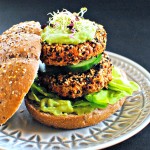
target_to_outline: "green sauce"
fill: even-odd
[[[36,102],[39,106],[40,111],[52,114],[56,116],[62,115],[66,115],[74,113],[75,114],[80,115],[92,112],[95,108],[91,107],[90,103],[89,102],[85,102],[82,100],[83,101],[78,101],[73,104],[70,100],[62,100],[61,98],[55,97],[51,98],[43,96],[41,97],[38,92],[37,94],[36,92],[36,94],[32,91],[28,93],[28,98],[31,100],[36,101]],[[37,84],[36,86],[34,82],[33,85],[34,83],[34,87],[37,86]],[[42,90],[42,87],[41,88]]]
[[[77,45],[75,44],[83,43],[87,41],[92,41],[94,38],[96,31],[97,28],[94,22],[91,21],[83,18],[78,15],[80,14],[74,13],[70,13],[68,10],[52,14],[52,18],[49,19],[49,21],[50,25],[44,28],[41,34],[42,40],[44,42],[46,42],[50,44],[56,43],[59,44],[72,44]]]
[[[71,113],[73,112],[73,108],[70,101],[68,100],[56,100],[58,101],[49,98],[45,98],[41,100],[40,107],[41,111],[51,113],[57,116],[60,115],[66,115],[64,114],[68,115],[66,114]]]

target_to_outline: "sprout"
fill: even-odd
[[[87,12],[87,8],[86,7],[82,7],[84,8],[81,8],[79,14],[78,12],[78,16],[83,17],[84,13]]]
[[[73,14],[67,10],[65,9],[64,9],[60,12],[58,9],[57,12],[49,13],[46,15],[51,15],[51,17],[49,17],[49,21],[48,22],[50,26],[51,22],[55,22],[55,20],[56,20],[60,17],[62,17],[62,20],[66,22],[69,21],[67,19],[69,18],[65,17],[66,15],[71,19],[69,20],[75,21],[79,21],[81,16],[82,18],[84,14],[87,10],[87,9],[88,8],[85,7],[81,8],[79,13],[73,13]]]

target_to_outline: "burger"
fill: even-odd
[[[105,50],[106,48],[107,34],[103,26],[87,19],[84,19],[83,15],[87,10],[86,8],[82,8],[79,13],[72,13],[65,9],[60,12],[49,13],[50,16],[48,24],[41,29],[40,23],[32,21],[24,22],[18,24],[5,31],[0,37],[0,120],[0,125],[4,124],[17,111],[25,96],[25,103],[28,111],[36,120],[48,126],[52,126],[56,128],[71,129],[81,128],[97,124],[107,118],[121,107],[125,101],[126,97],[131,96],[133,92],[138,90],[138,86],[135,82],[127,80],[125,73],[117,67],[113,66],[110,58]]]
[[[138,90],[138,85],[134,82],[127,79],[124,72],[112,65],[111,60],[105,51],[106,47],[107,35],[105,30],[102,25],[83,18],[83,14],[88,10],[86,8],[82,8],[79,13],[71,13],[65,9],[59,12],[50,13],[49,24],[44,27],[41,33],[42,42],[41,61],[37,77],[32,85],[25,101],[28,111],[35,119],[43,124],[57,128],[70,129],[81,128],[97,124],[107,118],[122,106],[127,96],[131,96],[134,91]]]

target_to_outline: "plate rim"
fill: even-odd
[[[125,60],[128,62],[132,63],[135,67],[136,65],[136,69],[137,67],[142,73],[143,71],[144,75],[149,76],[149,78],[146,78],[150,81],[150,75],[149,71],[142,66],[138,63],[124,56],[113,52],[107,51],[105,51],[109,54],[107,55],[111,55],[115,57],[116,56]],[[139,68],[140,68],[141,69],[139,69]]]
[[[108,143],[105,143],[98,145],[88,148],[83,148],[86,150],[90,150],[90,148],[99,149],[99,150],[101,149],[110,147],[120,143],[132,137],[138,133],[147,126],[150,122],[150,113],[149,116],[146,118],[145,119],[143,122],[141,122],[140,126],[137,127],[137,125],[132,131],[125,133],[125,134],[118,137],[112,140],[107,142]],[[121,58],[126,61],[133,64],[135,66],[137,66],[135,67],[139,69],[138,70],[142,71],[145,76],[146,74],[146,78],[148,76],[149,78],[147,78],[149,81],[150,83],[150,74],[146,69],[136,62],[126,57],[116,53],[108,51],[106,51],[110,57],[113,56],[113,57],[117,57]],[[83,149],[82,147],[81,149]]]
[[[148,116],[141,122],[139,126],[135,126],[132,130],[132,131],[126,133],[109,141],[106,143],[98,144],[94,146],[74,148],[71,149],[78,149],[82,150],[80,149],[90,150],[91,148],[96,149],[101,149],[110,147],[120,143],[130,138],[138,133],[147,126],[150,122],[150,112],[149,110]],[[109,54],[108,55],[112,56],[112,57],[121,59],[128,63],[133,65],[137,70],[138,68],[138,71],[142,72],[142,73],[150,83],[150,73],[146,69],[136,62],[124,56],[113,52],[107,51],[105,52]],[[0,149],[8,150],[7,149],[7,148],[0,145]]]

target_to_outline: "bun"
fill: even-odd
[[[22,22],[18,24],[14,25],[9,29],[2,33],[7,35],[13,33],[14,32],[16,34],[23,32],[24,33],[35,34],[40,35],[41,30],[41,26],[39,22],[31,21],[25,21],[27,22]]]
[[[97,109],[94,111],[88,114],[82,115],[73,115],[73,114],[65,116],[55,116],[48,113],[40,112],[38,108],[36,108],[36,106],[29,102],[32,100],[25,99],[25,103],[27,108],[29,112],[33,117],[34,118],[41,123],[46,125],[48,126],[52,126],[56,128],[71,129],[81,128],[97,124],[102,121],[109,117],[111,115],[115,112],[122,106],[125,101],[126,98],[123,98],[113,105],[109,105],[106,109]]]
[[[39,59],[39,57],[41,50],[38,49],[41,48],[40,40],[40,36],[33,34],[25,34],[27,33],[12,34],[14,33],[6,35],[1,35],[0,40],[0,49],[1,47],[0,54],[0,62],[6,62],[14,58],[19,58],[28,59],[32,58]]]
[[[20,25],[20,24],[16,25],[3,33],[0,37],[0,91],[0,125],[4,124],[17,110],[19,107],[24,97],[29,90],[32,84],[37,73],[41,48],[40,40],[40,36],[33,34],[34,32],[29,33],[31,32],[27,28],[28,24],[33,24],[31,23],[40,24],[32,21],[27,23],[21,23],[24,24],[24,28],[20,28],[23,30],[18,30]],[[40,32],[40,27],[39,25],[37,29],[36,27],[36,33]]]

